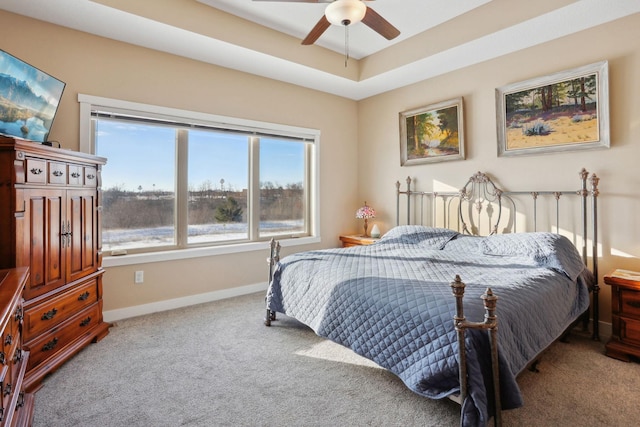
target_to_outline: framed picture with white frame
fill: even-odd
[[[498,156],[512,156],[538,154],[609,147],[608,61],[604,61],[504,86],[496,89]]]
[[[465,159],[464,145],[463,100],[460,96],[454,99],[436,103],[400,113],[400,142],[401,166]]]

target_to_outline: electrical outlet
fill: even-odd
[[[134,278],[134,282],[137,284],[143,283],[144,281],[144,272],[142,271],[136,271],[135,274]]]

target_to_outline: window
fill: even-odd
[[[220,246],[264,241],[274,237],[280,239],[317,236],[315,193],[314,161],[319,136],[317,131],[248,121],[80,95],[82,128],[86,135],[85,150],[107,158],[107,163],[102,172],[103,211],[102,244],[105,255],[118,255]]]

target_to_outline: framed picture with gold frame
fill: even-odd
[[[505,86],[496,89],[498,156],[513,156],[601,148],[608,148],[610,144],[609,133],[608,70],[608,61],[600,62]]]
[[[457,98],[406,111],[400,113],[400,149],[402,166],[464,159],[463,98]]]

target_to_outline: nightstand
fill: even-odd
[[[358,235],[344,235],[339,237],[342,242],[342,246],[347,247],[363,245],[369,245],[379,241],[379,238],[375,238]]]
[[[612,305],[612,337],[606,345],[605,355],[625,361],[630,361],[630,356],[640,357],[640,272],[617,269],[608,275],[604,277],[604,282],[612,287],[611,297]]]

